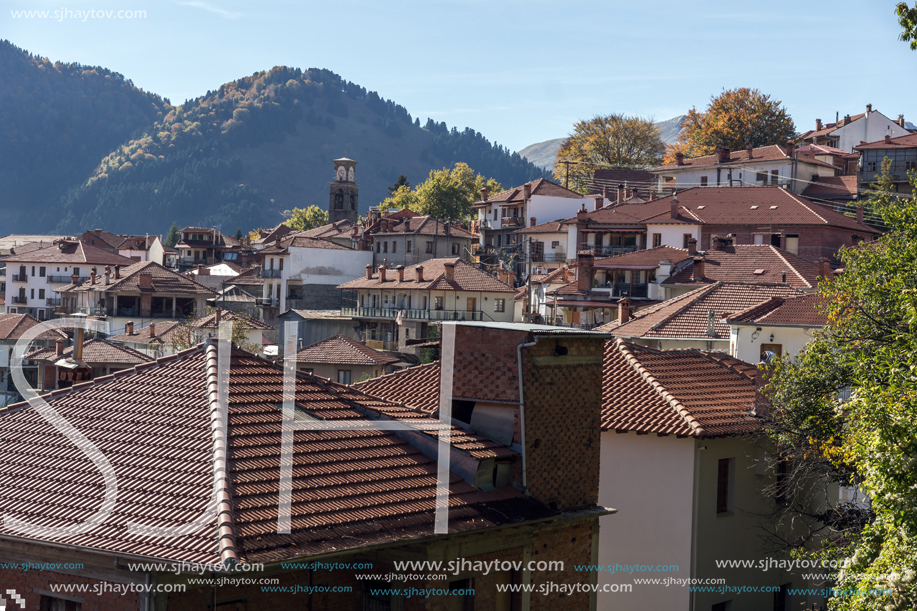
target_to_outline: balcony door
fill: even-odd
[[[466,308],[468,312],[472,312],[476,311],[476,298],[467,298],[467,308]]]

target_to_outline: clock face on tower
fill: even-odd
[[[337,169],[337,174],[336,174],[338,182],[339,181],[344,181],[346,176],[346,171],[344,167],[345,166],[339,166]]]

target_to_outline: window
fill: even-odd
[[[388,251],[388,241],[387,241],[383,243],[383,253],[387,253]]]
[[[33,299],[35,298],[35,289],[33,288],[31,289],[30,290],[30,298]]]
[[[81,603],[74,600],[68,600],[60,598],[43,595],[41,594],[39,610],[42,611],[81,611]]]
[[[771,234],[770,238],[770,242],[772,246],[779,248],[781,247],[781,235],[779,234]]]
[[[917,161],[905,161],[905,170],[908,171],[917,170]]]
[[[683,248],[688,248],[689,246],[688,242],[693,236],[693,235],[689,233],[687,234],[683,234]]]
[[[351,370],[338,370],[338,383],[343,384],[349,385],[351,382]]]
[[[452,254],[455,255],[459,255],[460,253],[460,244],[456,243],[452,243]]]
[[[661,237],[662,239],[661,233],[653,233],[652,238],[652,246],[653,248],[660,247],[661,245]]]
[[[505,299],[495,299],[494,302],[494,311],[497,312],[505,312]]]
[[[717,515],[729,515],[733,513],[734,501],[734,482],[735,458],[718,459],[717,472],[717,485],[716,508]]]
[[[397,251],[397,243],[396,241],[392,241],[392,253],[396,253]]]
[[[46,267],[40,267],[39,270],[39,276],[42,277],[46,277]]]
[[[756,175],[756,182],[763,184],[761,185],[766,185],[768,180],[768,176],[767,172],[757,172]]]
[[[551,248],[556,250],[557,249],[559,248],[560,242],[558,241],[552,241],[551,246]]]
[[[438,297],[434,297],[434,309],[437,310],[443,310],[443,297],[439,296]]]
[[[876,162],[874,161],[869,161],[871,162],[867,162],[867,171],[870,172],[875,172],[876,170]]]
[[[35,277],[34,276],[36,275],[35,271],[36,267],[33,265],[31,268],[31,276]]]
[[[772,170],[771,173],[771,183],[774,187],[778,185],[779,177],[779,170]]]
[[[382,249],[381,242],[377,242],[376,245],[376,251],[377,253],[381,253],[381,247]]]
[[[38,312],[38,320],[40,321],[44,321],[45,319],[45,312],[47,312],[43,309],[39,309]]]
[[[423,295],[422,300],[422,307],[423,311],[428,309],[428,297]]]
[[[446,599],[448,603],[448,611],[474,611],[474,588],[472,580],[468,578],[449,582],[450,595]]]
[[[406,245],[406,252],[409,253],[411,252],[412,243],[411,240],[407,240]]]
[[[703,186],[707,186],[708,182],[708,178],[707,176],[704,176],[700,177],[700,185]]]
[[[769,362],[771,355],[780,357],[782,353],[782,344],[761,344],[760,348],[759,359],[761,361]]]
[[[798,255],[799,247],[799,235],[789,234],[786,237],[785,249],[789,252],[795,255]]]
[[[279,261],[279,270],[283,270],[284,260],[285,259],[281,258],[277,261]]]
[[[431,241],[427,241],[426,244],[426,253],[429,254],[433,253],[433,242]]]
[[[39,289],[39,299],[41,300],[45,299],[45,289]]]

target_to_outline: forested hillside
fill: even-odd
[[[87,179],[64,195],[57,230],[64,232],[99,226],[117,232],[141,231],[164,232],[173,220],[180,225],[220,226],[225,232],[280,223],[284,210],[311,205],[327,206],[328,184],[333,177],[333,158],[345,155],[356,160],[361,212],[381,202],[388,194],[386,187],[404,173],[414,183],[421,182],[429,171],[463,161],[479,172],[510,186],[542,176],[542,171],[505,148],[494,144],[472,129],[460,131],[430,120],[423,126],[406,109],[327,70],[278,67],[234,81],[170,111],[161,120],[105,156]]]
[[[172,109],[168,102],[153,94],[140,90],[123,76],[100,67],[84,66],[77,63],[53,63],[2,40],[0,44],[0,235],[15,230],[51,230],[54,226],[54,212],[67,189],[85,180],[99,161],[115,147],[162,118]]]

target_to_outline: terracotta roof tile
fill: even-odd
[[[445,236],[447,223],[432,216],[416,216],[401,219],[391,227],[391,231],[381,232],[381,223],[374,226],[370,233],[379,238],[392,234],[413,235]],[[473,234],[456,223],[448,223],[449,235],[455,238],[472,238]],[[390,219],[393,217],[388,215],[385,219]]]
[[[667,246],[661,246],[654,248],[639,250],[619,255],[597,259],[593,263],[593,268],[606,269],[654,269],[659,267],[659,261],[668,260],[675,264],[691,257],[686,249],[680,249]]]
[[[263,279],[260,276],[260,266],[255,266],[226,281],[227,284],[242,286],[256,286],[263,287],[264,283]]]
[[[803,196],[843,196],[854,197],[858,194],[857,176],[847,176],[821,177],[817,182],[808,185],[802,193]]]
[[[91,245],[81,241],[63,241],[57,245],[36,250],[20,255],[12,255],[4,259],[8,263],[36,263],[78,265],[118,265],[125,266],[133,264],[133,260]]]
[[[772,298],[765,302],[735,313],[728,317],[728,323],[738,323],[781,326],[785,325],[815,327],[822,327],[828,324],[828,318],[824,311],[824,304],[819,294],[810,294],[789,299],[777,298]]]
[[[338,334],[304,347],[296,353],[296,360],[300,363],[324,363],[375,366],[386,365],[400,361],[399,358],[370,348],[362,343],[342,335]]]
[[[545,179],[537,179],[531,183],[532,187],[531,191],[532,195],[538,195],[578,199],[583,199],[583,195]],[[519,186],[499,193],[488,196],[487,202],[479,201],[473,205],[477,206],[493,203],[521,201],[523,197],[523,186]]]
[[[339,286],[338,288],[350,290],[386,287],[393,289],[408,289],[456,291],[505,292],[515,293],[513,288],[457,258],[430,259],[420,264],[423,268],[423,282],[416,282],[416,266],[406,267],[404,271],[404,282],[398,282],[396,270],[392,268],[388,269],[386,282],[380,282],[379,273],[373,274],[371,279],[363,277],[352,280]],[[448,281],[445,277],[445,266],[448,262],[454,264],[454,281]]]
[[[142,353],[128,347],[103,339],[92,339],[84,343],[83,347],[82,360],[88,363],[113,363],[131,365],[135,365],[152,361],[153,359]],[[71,346],[64,349],[62,357],[57,355],[55,346],[32,352],[22,357],[26,360],[47,361],[53,362],[63,358],[67,358],[72,356],[74,348]]]
[[[366,381],[354,384],[355,388],[372,395],[391,401],[404,404],[425,413],[434,414],[439,406],[440,370],[440,362],[436,361],[428,364],[404,369]]]
[[[567,233],[566,225],[569,223],[563,220],[554,220],[548,222],[537,224],[537,225],[521,229],[514,231],[515,234],[528,234],[559,233]]]
[[[42,324],[37,319],[27,314],[4,314],[0,316],[0,340],[7,340],[12,341],[19,340],[25,332],[37,325]],[[37,339],[44,340],[68,339],[68,336],[62,331],[58,329],[54,329],[43,332]]]
[[[694,268],[693,259],[689,260],[661,284],[665,286],[699,286],[719,281],[738,283],[765,283],[784,284],[783,273],[787,274],[785,283],[797,289],[812,289],[816,287],[819,274],[818,265],[771,245],[739,245],[718,249],[712,249],[695,256],[704,260],[704,279],[693,280]]]
[[[295,234],[289,235],[281,239],[278,244],[272,244],[259,251],[259,254],[282,254],[288,252],[288,248],[305,248],[329,250],[353,250],[352,248],[338,244],[326,238],[318,238]]]
[[[120,270],[120,279],[115,279],[112,273],[109,285],[104,285],[104,276],[98,276],[95,284],[86,281],[76,285],[71,285],[63,288],[58,291],[71,293],[88,291],[118,293],[122,292],[137,293],[198,294],[215,296],[216,292],[198,283],[194,280],[184,275],[151,261],[136,263],[128,259],[132,264]],[[151,276],[151,288],[140,288],[140,278],[144,273]]]
[[[173,332],[181,327],[181,323],[174,321],[156,321],[153,325],[153,335],[151,335],[151,328],[149,325],[140,329],[135,330],[133,334],[126,333],[109,338],[111,342],[126,342],[142,344],[160,343],[161,344],[171,344],[173,337]]]
[[[297,235],[306,237],[319,238],[349,237],[354,224],[347,219],[339,221],[297,233]]]
[[[862,150],[881,149],[890,148],[888,149],[909,148],[917,147],[917,134],[907,134],[907,135],[891,138],[888,144],[883,140],[858,145],[852,148],[858,151]]]
[[[654,173],[662,171],[685,170],[699,167],[726,166],[733,164],[751,163],[766,161],[791,161],[784,146],[776,145],[753,148],[752,160],[748,160],[746,149],[734,150],[730,152],[730,160],[724,163],[718,163],[716,154],[684,159],[684,165],[679,166],[675,163],[666,164],[652,169]],[[831,167],[835,167],[811,157],[807,157],[804,161],[811,164]]]
[[[247,328],[255,330],[273,330],[274,327],[250,316],[237,312],[226,310],[221,310],[221,321],[241,321]],[[200,328],[217,328],[216,317],[216,311],[199,319],[194,322],[194,326]]]

